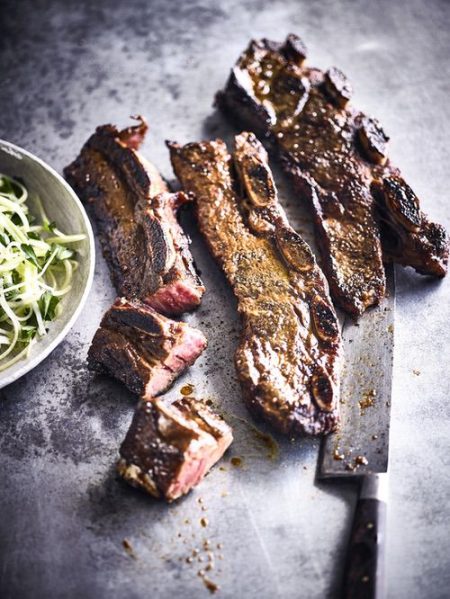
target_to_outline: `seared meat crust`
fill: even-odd
[[[317,240],[333,297],[344,310],[357,315],[370,306],[378,303],[385,293],[385,277],[382,261],[392,259],[402,264],[413,266],[419,273],[443,277],[447,268],[449,244],[447,234],[441,226],[430,222],[420,211],[420,225],[413,229],[404,214],[405,204],[388,202],[385,179],[399,177],[396,184],[406,196],[409,189],[387,158],[386,149],[388,138],[377,121],[368,117],[351,106],[352,87],[344,74],[334,67],[325,72],[305,66],[306,48],[299,38],[291,34],[283,44],[265,40],[253,41],[240,57],[232,71],[224,91],[217,95],[218,105],[241,125],[266,138],[280,158],[285,169],[292,179],[302,201],[307,200],[313,211]],[[380,238],[378,207],[384,223],[389,223],[388,235],[383,235],[383,256]],[[374,182],[379,192],[374,194]],[[375,206],[374,195],[379,201]]]
[[[176,220],[176,213],[179,207],[190,199],[183,194],[170,194],[166,185],[157,170],[136,151],[144,139],[147,126],[144,120],[140,118],[140,124],[121,131],[110,125],[100,126],[84,145],[78,158],[64,170],[65,176],[84,202],[92,206],[92,212],[96,222],[104,256],[108,263],[113,283],[119,295],[141,299],[162,313],[176,315],[196,307],[200,303],[204,288],[194,270],[187,239]]]
[[[315,434],[328,433],[336,428],[338,421],[339,377],[341,358],[341,341],[338,323],[328,292],[328,286],[308,245],[290,226],[278,202],[276,188],[268,166],[266,152],[253,134],[243,133],[235,138],[234,162],[222,140],[189,144],[183,147],[169,142],[173,167],[184,189],[194,194],[197,217],[200,229],[213,255],[223,270],[237,298],[243,327],[240,343],[235,356],[236,367],[242,386],[245,400],[250,410],[270,423],[278,430],[289,435],[304,433]]]
[[[232,441],[232,432],[229,426],[207,406],[191,398],[184,398],[169,406],[164,405],[160,400],[140,401],[136,410],[132,423],[120,450],[121,457],[118,464],[118,470],[122,477],[133,486],[140,488],[156,497],[172,501],[187,493],[193,486],[197,485],[207,472],[222,456]]]
[[[206,340],[201,332],[185,323],[174,321],[157,313],[154,309],[139,301],[120,298],[107,310],[95,335],[88,353],[88,364],[91,369],[100,373],[107,373],[125,384],[132,392],[147,398],[151,398],[165,391],[182,372],[193,363],[206,347]]]

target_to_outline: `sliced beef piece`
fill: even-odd
[[[151,398],[167,389],[178,376],[197,359],[206,347],[206,339],[200,331],[182,322],[176,322],[159,314],[152,308],[137,300],[127,300],[122,298],[117,300],[105,314],[99,328],[94,337],[88,353],[88,364],[91,369],[101,373],[107,373],[121,381],[133,392],[147,398]]]
[[[194,308],[200,303],[204,289],[194,269],[187,239],[176,219],[177,209],[190,199],[183,194],[171,194],[157,170],[137,152],[147,129],[145,121],[139,116],[140,124],[121,131],[110,125],[100,126],[83,147],[77,159],[64,170],[65,176],[84,202],[91,205],[104,254],[109,266],[112,280],[119,295],[139,298],[164,314],[175,315]]]
[[[304,433],[315,434],[328,433],[336,428],[338,421],[339,382],[341,359],[341,341],[339,327],[329,295],[326,281],[308,245],[290,226],[278,202],[276,188],[268,166],[266,152],[253,134],[243,133],[235,138],[234,162],[222,140],[189,144],[184,147],[169,142],[173,167],[185,190],[194,193],[199,226],[213,255],[223,270],[236,296],[243,327],[240,343],[235,356],[235,363],[246,403],[254,414],[263,418],[280,431],[289,435]]]
[[[391,166],[386,153],[388,139],[377,121],[354,109],[349,103],[352,93],[351,85],[342,72],[333,67],[326,72],[305,66],[306,48],[296,36],[290,35],[283,45],[267,40],[253,41],[238,59],[225,88],[217,97],[218,105],[243,126],[266,138],[292,179],[301,199],[308,201],[312,209],[318,243],[333,297],[344,310],[357,315],[382,298],[385,292],[385,277],[382,261],[382,252],[372,184],[374,180],[398,176],[398,171]],[[397,211],[387,201],[383,206],[384,218],[392,224],[385,246],[386,256],[426,274],[441,276],[446,273],[448,258],[448,238],[441,226],[432,223],[422,214],[421,222],[414,231],[399,220]],[[407,195],[407,185],[401,182],[403,193]]]
[[[232,432],[230,427],[208,407],[193,399],[186,398],[169,406],[164,405],[160,400],[140,401],[135,413],[132,423],[120,450],[120,460],[118,464],[118,470],[122,477],[133,486],[143,489],[155,497],[172,501],[189,492],[221,457],[232,442]]]

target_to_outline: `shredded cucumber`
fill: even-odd
[[[33,198],[38,214],[32,216],[27,205],[28,193],[26,187],[19,182],[5,175],[0,174],[0,372],[27,356],[33,344],[47,333],[49,323],[61,313],[61,298],[70,291],[73,273],[78,266],[75,251],[66,246],[84,240],[85,234],[66,235],[56,228],[55,223],[49,221],[38,197]]]

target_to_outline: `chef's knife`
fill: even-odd
[[[389,266],[386,271],[387,281],[387,295],[379,307],[368,311],[356,322],[349,318],[344,321],[343,332],[345,359],[341,395],[341,424],[339,432],[327,437],[323,441],[318,474],[319,478],[337,478],[355,479],[361,486],[355,513],[344,577],[344,587],[343,598],[348,599],[382,599],[384,595],[384,550],[390,415],[394,338],[395,281],[393,267]]]

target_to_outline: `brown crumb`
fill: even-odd
[[[376,396],[376,392],[373,388],[369,390],[364,392],[363,394],[363,398],[358,402],[361,410],[363,410],[374,405],[374,401]]]
[[[128,555],[133,558],[136,559],[136,555],[135,554],[132,546],[130,541],[128,539],[124,538],[122,542],[123,547]]]
[[[413,374],[417,376],[419,376],[421,373],[421,371],[416,369],[413,369]]]
[[[212,581],[205,576],[204,578],[203,576],[203,581],[205,585],[206,588],[212,593],[213,593],[217,592],[220,588],[217,584]]]
[[[338,451],[340,450],[336,449],[335,448],[333,455],[334,460],[339,461],[343,461],[345,458],[345,454]]]
[[[206,517],[202,517],[200,520],[200,523],[202,527],[207,527],[209,523],[208,519]]]
[[[194,390],[194,386],[191,384],[187,384],[182,387],[181,386],[180,392],[183,396],[187,396],[192,394]]]

